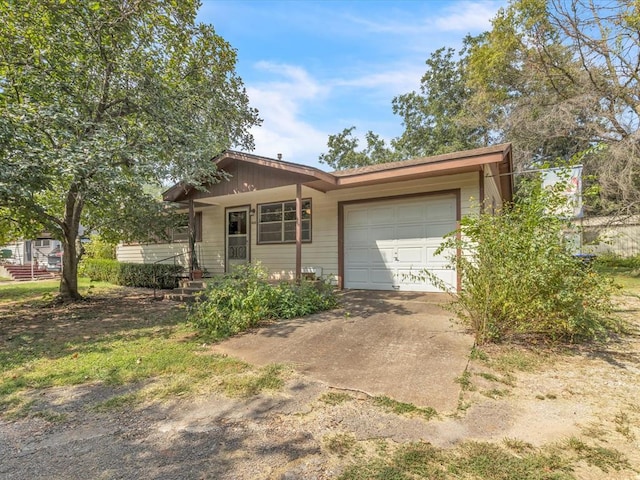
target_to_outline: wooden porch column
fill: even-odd
[[[191,198],[188,202],[188,225],[189,239],[188,256],[189,278],[192,279],[193,273],[197,266],[196,262],[195,241],[196,243],[195,220],[194,202]]]
[[[296,260],[295,275],[296,281],[301,281],[302,259],[302,185],[297,182],[296,187]]]

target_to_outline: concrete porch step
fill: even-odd
[[[165,294],[164,297],[166,299],[179,302],[187,303],[191,303],[196,301],[196,296],[192,294],[188,294],[178,293],[172,291],[172,292]]]
[[[199,293],[205,291],[207,284],[207,280],[181,280],[179,283],[180,287],[174,289],[169,293],[165,294],[165,298],[170,300],[182,302],[194,302],[197,298]]]

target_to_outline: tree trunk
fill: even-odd
[[[64,301],[74,301],[82,298],[78,291],[78,268],[79,256],[78,258],[75,238],[72,239],[64,238],[63,243],[64,252],[62,259],[62,274],[59,291],[61,296]]]
[[[80,218],[84,203],[82,196],[78,189],[77,184],[73,184],[66,196],[65,213],[64,220],[62,224],[62,239],[64,251],[63,250],[62,274],[59,292],[63,301],[76,301],[82,298],[78,291],[78,264],[82,254],[82,245],[79,238]]]

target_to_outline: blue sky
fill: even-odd
[[[433,51],[443,46],[460,47],[466,33],[477,34],[490,28],[490,20],[506,0],[411,0],[379,1],[371,0],[279,1],[257,0],[204,0],[197,20],[213,24],[217,32],[238,51],[237,72],[244,81],[252,106],[259,109],[263,125],[253,130],[256,146],[254,153],[275,158],[281,152],[287,161],[328,168],[318,163],[318,156],[327,150],[327,137],[353,125],[361,138],[367,130],[372,130],[388,140],[403,133],[401,119],[392,113],[391,102],[394,96],[417,89],[425,69],[425,61]]]

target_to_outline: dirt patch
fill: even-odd
[[[604,470],[585,461],[575,465],[574,477],[584,479],[637,479],[640,468],[640,340],[636,315],[640,300],[626,296],[622,314],[635,324],[634,331],[604,344],[560,351],[501,347],[488,348],[471,359],[456,413],[431,419],[395,414],[380,407],[367,395],[346,390],[336,390],[308,376],[293,374],[282,390],[245,399],[232,399],[219,394],[174,398],[137,407],[98,412],[93,408],[102,401],[144,387],[138,384],[116,387],[94,384],[31,391],[29,395],[34,402],[31,415],[20,420],[0,420],[0,478],[22,479],[129,478],[187,479],[333,479],[349,465],[402,443],[421,441],[443,448],[452,448],[466,440],[501,442],[506,438],[540,446],[573,438],[622,453],[629,467]],[[112,334],[120,329],[175,322],[170,313],[178,307],[171,302],[153,300],[150,291],[130,290],[111,293],[76,305],[47,309],[28,307],[0,309],[0,340],[8,346],[19,339],[35,342],[53,339],[62,346],[68,339]]]

